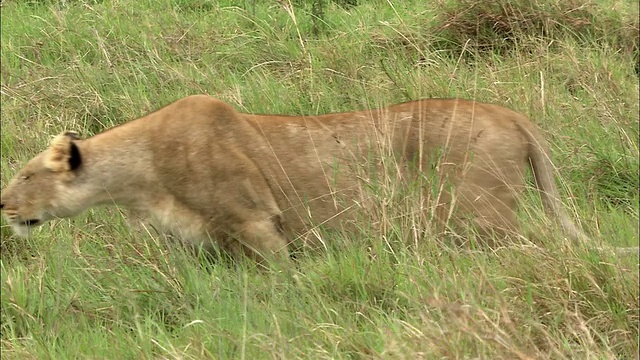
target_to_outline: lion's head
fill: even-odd
[[[0,206],[7,220],[19,236],[28,236],[30,228],[38,226],[51,219],[74,216],[79,210],[74,205],[74,201],[68,198],[70,186],[76,177],[76,173],[82,167],[82,160],[77,143],[78,138],[76,133],[66,132],[53,139],[49,148],[39,154],[27,163],[25,167],[16,174],[1,194]]]

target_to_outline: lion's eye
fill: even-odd
[[[23,175],[22,178],[23,182],[24,181],[30,180],[28,179],[32,176],[29,174],[25,175]]]

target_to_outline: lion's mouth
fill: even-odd
[[[31,219],[21,222],[21,225],[30,226],[35,226],[39,224],[40,222],[40,220],[38,219]]]

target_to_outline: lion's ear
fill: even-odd
[[[51,143],[44,161],[44,166],[55,172],[73,171],[82,165],[82,157],[79,149],[77,145],[74,141],[79,139],[77,133],[71,132],[65,132],[55,137]]]

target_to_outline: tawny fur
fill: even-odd
[[[49,148],[32,159],[14,178],[1,194],[4,214],[18,234],[28,234],[28,229],[51,219],[73,216],[90,207],[103,204],[117,204],[156,221],[165,230],[192,244],[208,246],[213,238],[230,250],[255,256],[275,254],[286,257],[288,244],[319,224],[331,228],[338,228],[346,224],[360,188],[357,166],[373,162],[390,152],[407,167],[429,172],[437,160],[437,170],[454,185],[454,191],[440,194],[441,222],[447,221],[452,198],[457,204],[456,220],[469,218],[481,233],[502,235],[519,232],[516,216],[516,196],[525,187],[524,175],[530,163],[545,207],[559,222],[571,238],[583,237],[563,208],[555,182],[548,146],[536,127],[524,116],[499,106],[457,99],[433,99],[414,101],[373,110],[313,116],[256,115],[239,113],[226,103],[200,94],[179,100],[157,111],[84,140],[68,133],[58,136]]]

